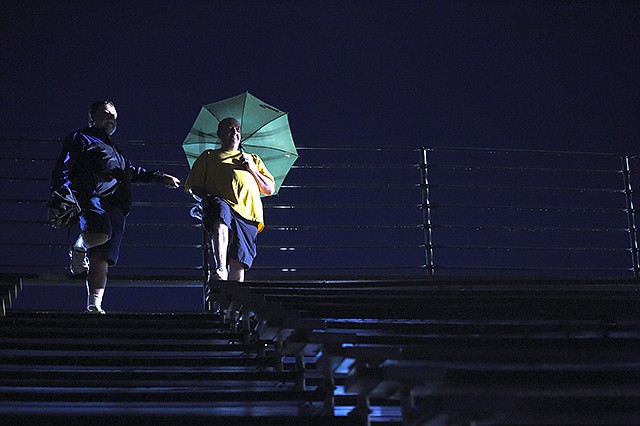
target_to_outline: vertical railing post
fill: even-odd
[[[210,286],[211,267],[210,262],[210,251],[211,253],[210,241],[208,233],[203,224],[202,225],[202,244],[203,266],[203,289],[204,307],[205,311],[210,311],[213,309],[211,297],[212,293]]]
[[[434,275],[433,248],[432,239],[431,210],[428,174],[428,158],[427,149],[423,147],[421,150],[421,156],[420,163],[422,198],[423,224],[424,238],[425,256],[427,272],[428,275]]]
[[[623,156],[622,159],[624,183],[626,199],[626,205],[629,228],[629,236],[634,274],[635,278],[640,276],[640,266],[638,250],[638,245],[637,230],[635,220],[635,213],[633,199],[633,191],[631,181],[631,172],[629,158],[628,156]]]

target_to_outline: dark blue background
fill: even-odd
[[[302,146],[349,145],[459,146],[637,152],[640,105],[640,1],[484,1],[480,0],[412,1],[165,1],[4,1],[0,24],[2,118],[0,137],[62,137],[85,122],[88,103],[99,98],[113,98],[121,114],[117,139],[159,139],[181,143],[202,105],[247,90],[289,113],[296,142]]]
[[[307,147],[330,146],[482,147],[637,153],[640,130],[640,1],[549,1],[417,0],[271,1],[139,0],[119,1],[77,0],[51,1],[7,0],[0,14],[0,91],[1,105],[0,137],[31,137],[60,138],[86,123],[88,105],[97,98],[113,99],[120,113],[117,140],[143,139],[176,143],[175,160],[186,162],[179,147],[202,105],[247,91],[288,112],[296,144]],[[122,146],[134,163],[145,166],[150,154],[137,146]],[[113,289],[106,309],[126,309],[126,296],[117,301],[118,289]],[[269,218],[275,224],[289,224],[271,209]],[[70,298],[82,310],[82,287]],[[261,241],[264,260],[270,253],[263,247],[275,233],[270,233]],[[176,212],[176,221],[185,222],[186,210]],[[130,242],[135,242],[135,227],[129,227]],[[59,252],[59,266],[66,262],[64,250]],[[187,201],[188,196],[180,191],[174,198]],[[164,234],[147,232],[154,239]],[[295,224],[304,219],[298,211]],[[447,210],[445,222],[453,220]],[[186,173],[174,172],[183,180]]]

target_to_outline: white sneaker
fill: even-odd
[[[85,313],[92,314],[106,314],[106,312],[100,308],[94,305],[88,305],[86,310]]]
[[[227,281],[228,279],[228,272],[226,268],[227,267],[219,267],[214,271],[213,276],[213,280],[218,281]]]
[[[72,246],[69,251],[70,263],[70,272],[75,275],[79,275],[87,271],[89,267],[89,261],[87,256],[85,250]]]

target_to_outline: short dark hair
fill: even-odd
[[[114,107],[115,109],[115,105],[112,101],[105,99],[104,100],[100,100],[95,102],[91,104],[89,111],[90,116],[91,116],[101,108],[105,105],[110,105]]]

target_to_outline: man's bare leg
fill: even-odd
[[[222,280],[228,280],[228,272],[227,255],[229,240],[229,228],[225,223],[220,221],[215,224],[211,237],[216,269],[215,268],[214,275],[215,279]]]
[[[234,259],[230,259],[229,267],[230,271],[229,276],[229,280],[235,281],[242,282],[244,281],[245,273],[244,265],[240,262]]]
[[[88,267],[88,263],[85,258],[88,249],[94,247],[104,244],[110,239],[109,235],[102,233],[87,233],[83,232],[78,237],[76,241],[73,245],[69,253],[71,262],[70,271],[75,275],[81,274],[87,271]]]
[[[107,283],[108,263],[107,259],[104,259],[102,253],[98,254],[90,254],[89,259],[89,268],[86,281],[88,300],[87,302],[88,310],[93,310],[92,306],[94,306],[96,312],[100,313],[104,312],[101,305]]]

